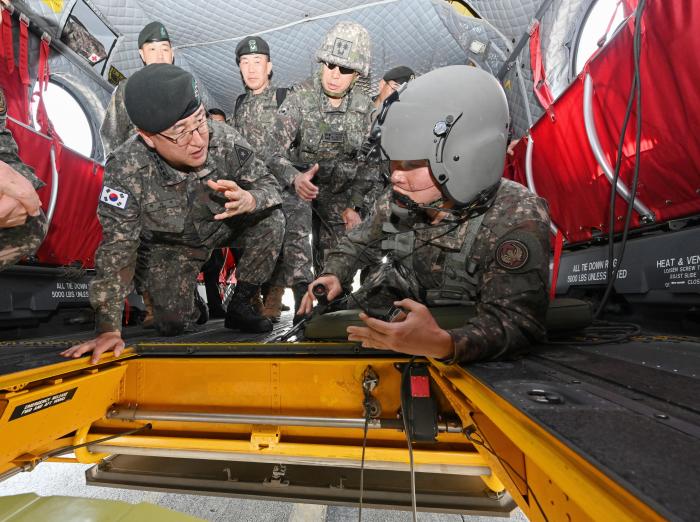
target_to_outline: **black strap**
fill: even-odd
[[[282,87],[284,88],[277,88],[276,91],[276,101],[278,109],[281,106],[285,99],[289,91],[289,88]]]
[[[526,44],[530,38],[530,31],[534,23],[539,22],[543,17],[547,9],[553,1],[551,0],[543,0],[533,19],[525,32],[521,37],[517,44],[507,59],[501,67],[496,76],[499,81],[502,81],[515,62]]]
[[[237,117],[239,110],[242,105],[247,93],[243,93],[237,97],[235,104],[234,113],[234,119]]]

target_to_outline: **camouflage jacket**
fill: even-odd
[[[117,86],[106,110],[105,117],[100,128],[100,135],[103,146],[105,158],[134,134],[136,130],[127,113],[124,103],[124,93],[127,80],[123,80]]]
[[[0,88],[0,160],[6,163],[24,177],[31,182],[35,189],[42,188],[44,184],[34,173],[33,169],[23,163],[19,157],[17,145],[10,130],[6,128],[7,110],[7,105],[4,93]]]
[[[103,231],[103,237],[96,254],[95,263],[96,274],[90,289],[91,303],[96,313],[96,328],[98,333],[120,329],[123,301],[130,288],[136,264],[136,254],[140,243],[177,245],[205,261],[210,249],[222,245],[229,236],[227,221],[214,221],[213,216],[223,211],[226,199],[206,186],[206,180],[228,179],[234,181],[253,195],[256,201],[256,211],[272,207],[281,203],[278,184],[237,131],[224,123],[210,122],[210,137],[207,161],[198,171],[182,172],[169,166],[139,138],[133,137],[116,150],[108,159],[105,168],[104,181],[97,212]]]
[[[464,261],[465,270],[472,274],[475,284],[475,316],[465,326],[448,331],[454,340],[455,354],[451,362],[463,363],[511,356],[524,351],[545,334],[545,316],[548,305],[549,241],[549,217],[546,202],[515,182],[503,180],[494,204],[485,214],[469,255]],[[455,221],[448,218],[433,226],[425,214],[419,213],[413,226],[416,239],[412,259],[415,278],[423,292],[439,287],[443,283],[446,255],[460,251],[467,233],[468,221]],[[328,255],[323,272],[336,275],[342,281],[353,275],[356,269],[379,263],[385,253],[380,250],[381,239],[385,238],[384,225],[392,215],[390,190],[377,203],[370,218],[348,233]]]
[[[263,150],[274,125],[278,108],[277,101],[277,89],[269,85],[262,93],[255,95],[248,90],[245,94],[238,110],[229,118],[228,123],[236,128],[256,152]]]
[[[289,186],[298,172],[293,163],[306,164],[319,163],[320,168],[313,181],[319,185],[322,194],[329,191],[335,194],[346,194],[348,207],[363,206],[364,195],[376,185],[379,176],[378,171],[357,160],[358,153],[369,130],[373,106],[371,99],[356,88],[350,90],[339,107],[333,107],[322,89],[320,78],[317,76],[295,87],[278,110],[274,127],[265,147],[262,151],[267,165],[283,187]]]

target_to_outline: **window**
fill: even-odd
[[[579,35],[574,52],[574,65],[573,69],[577,75],[581,72],[586,62],[595,52],[598,48],[598,41],[605,36],[605,32],[612,18],[612,22],[606,41],[608,41],[617,28],[624,19],[623,6],[616,0],[597,0],[591,7],[588,12],[579,31]]]
[[[97,72],[102,74],[108,58],[118,37],[99,12],[94,8],[89,0],[77,0],[62,30],[61,41],[92,65]]]
[[[67,147],[87,157],[91,157],[94,145],[94,138],[87,114],[74,96],[62,86],[50,80],[43,97],[48,115],[56,131]],[[35,85],[34,92],[37,96],[33,96],[31,110],[35,128],[39,129],[36,120],[36,115],[38,104],[38,85]]]

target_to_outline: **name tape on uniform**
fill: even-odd
[[[118,208],[125,209],[127,204],[128,194],[118,191],[107,186],[104,186],[100,197],[100,201],[107,204],[114,206]]]

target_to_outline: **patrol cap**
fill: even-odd
[[[415,78],[415,74],[413,70],[406,66],[398,66],[391,69],[384,74],[383,79],[385,82],[394,81],[400,83],[405,83]]]
[[[241,56],[251,54],[262,54],[270,57],[270,52],[268,43],[262,38],[258,36],[249,36],[242,39],[238,44],[236,48],[236,63],[239,63]]]
[[[152,64],[144,67],[132,75],[127,82],[124,94],[124,103],[130,119],[136,127],[147,132],[156,133],[166,130],[178,121],[187,117],[194,113],[202,103],[197,82],[191,74],[177,66],[170,64]]]
[[[164,25],[160,22],[155,21],[146,25],[139,34],[138,39],[138,49],[142,48],[145,43],[152,42],[159,42],[166,41],[170,42],[170,37]]]

